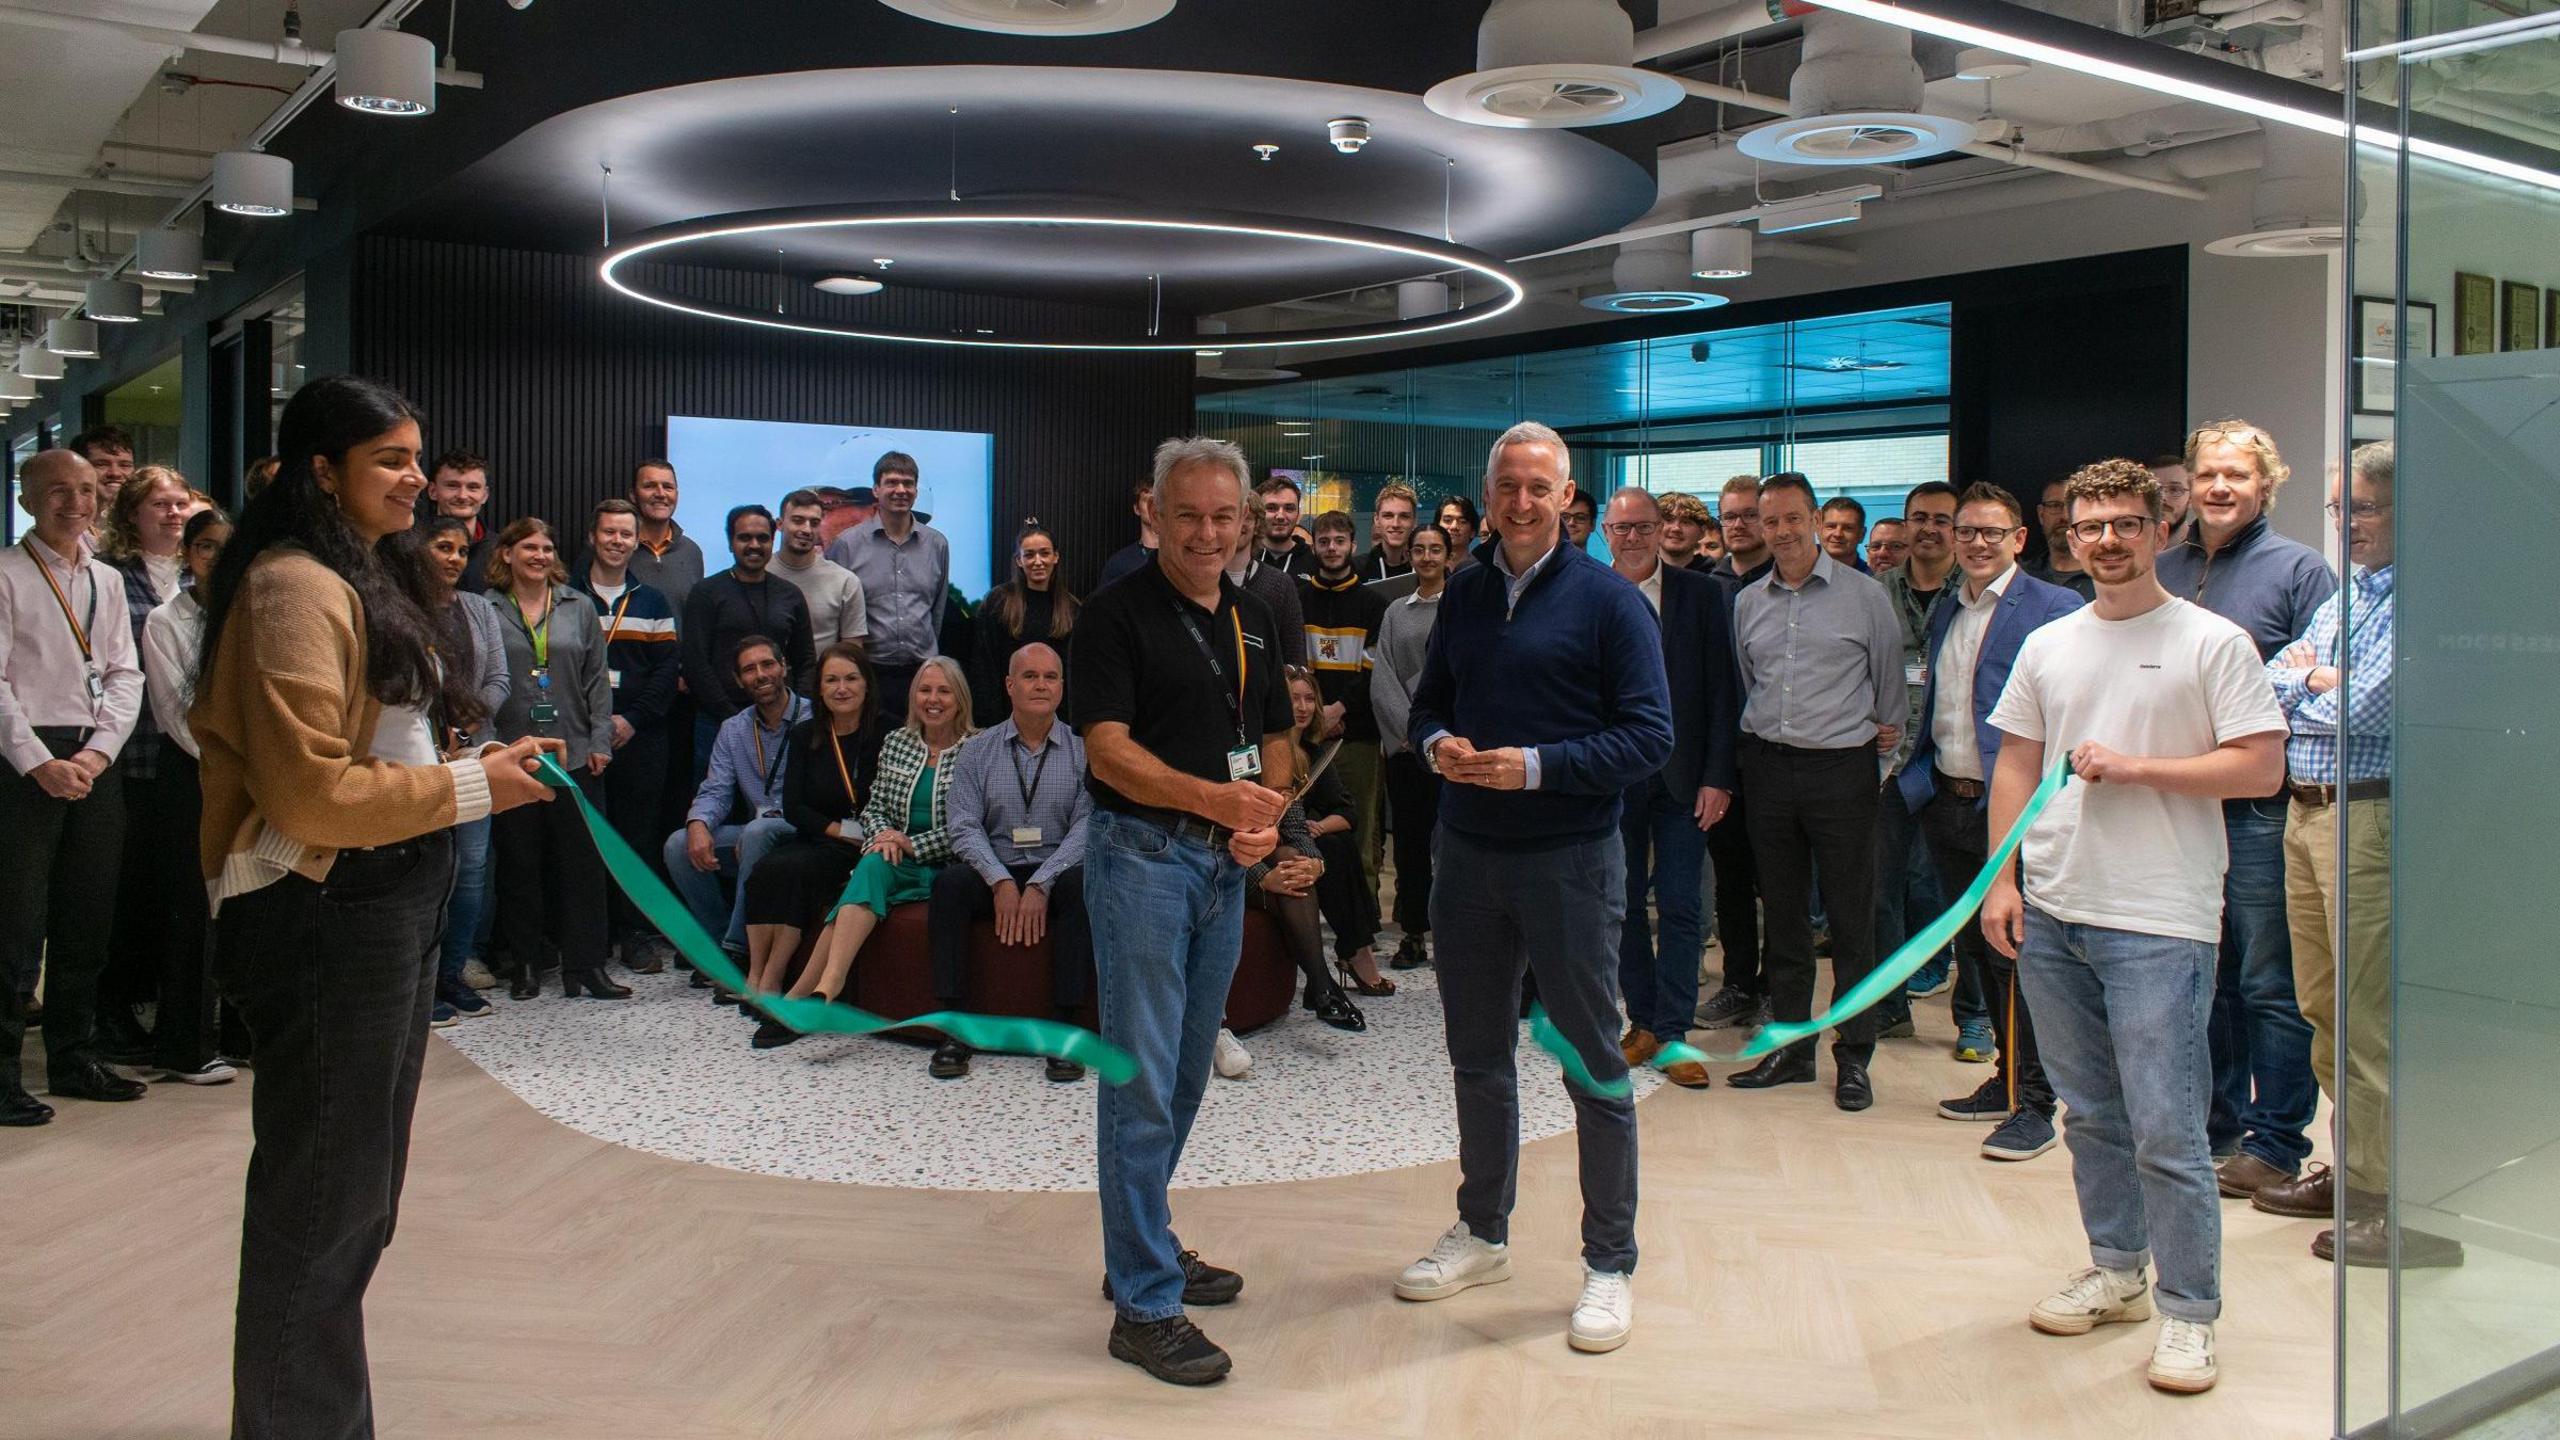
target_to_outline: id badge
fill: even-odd
[[[1043,843],[1041,827],[1036,826],[1016,826],[1011,829],[1010,835],[1011,843],[1019,847],[1039,846]]]
[[[608,669],[609,687],[618,691],[622,684],[621,672],[617,669]]]
[[[91,670],[85,673],[85,688],[90,701],[101,702],[105,699],[106,691],[103,676],[99,671]]]
[[[536,726],[549,726],[556,722],[557,714],[556,706],[545,698],[532,703],[529,710],[529,721]]]
[[[1915,689],[1926,687],[1928,676],[1926,660],[1912,660],[1906,662],[1905,669],[1906,684]]]
[[[1239,746],[1230,749],[1226,756],[1231,780],[1244,780],[1256,778],[1262,773],[1262,761],[1257,747]]]

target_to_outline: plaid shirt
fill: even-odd
[[[892,828],[907,834],[914,863],[939,868],[959,859],[948,824],[950,787],[955,777],[961,746],[954,746],[943,755],[934,773],[931,795],[932,825],[920,831],[908,830],[910,800],[927,764],[928,748],[920,732],[910,727],[900,727],[884,736],[871,788],[871,797],[862,817],[869,834]]]
[[[165,739],[148,702],[141,709],[134,728],[117,758],[119,771],[132,778],[151,779],[159,775],[159,759]],[[128,561],[108,562],[123,578],[131,628],[138,649],[149,614],[162,603],[152,587],[145,562],[138,556]],[[192,576],[182,567],[179,573],[179,592],[192,590]]]
[[[2374,570],[2357,567],[2348,586],[2320,604],[2301,640],[2310,646],[2319,663],[2339,668],[2346,679],[2342,686],[2314,695],[2306,684],[2310,671],[2271,661],[2267,670],[2290,728],[2286,749],[2288,774],[2300,783],[2327,785],[2389,777],[2391,769],[2391,703],[2393,666],[2394,566]],[[2342,700],[2344,704],[2348,774],[2339,776],[2338,753]],[[2340,632],[2341,605],[2352,604],[2343,641]]]

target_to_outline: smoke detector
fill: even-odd
[[[2321,138],[2269,125],[2263,135],[2264,161],[2252,195],[2252,219],[2249,231],[2208,242],[2204,248],[2213,254],[2251,258],[2287,258],[2321,256],[2341,251],[2345,239],[2340,200],[2342,160]]]
[[[1622,248],[1612,267],[1611,290],[1580,299],[1582,307],[1617,314],[1661,314],[1700,311],[1728,304],[1728,297],[1697,290],[1690,274],[1690,253],[1686,237],[1672,236],[1649,241],[1632,242]]]
[[[1423,96],[1426,106],[1443,117],[1467,123],[1504,128],[1569,128],[1635,121],[1671,108],[1685,98],[1684,88],[1673,77],[1635,68],[1633,22],[1614,0],[1493,0],[1479,28],[1477,70],[1436,84]]]
[[[1754,158],[1775,163],[1834,166],[1897,163],[1946,153],[1976,138],[1971,122],[1921,113],[1925,81],[1912,53],[1910,32],[1825,10],[1806,16],[1802,62],[1790,82],[1790,118],[1754,128],[1738,138],[1738,148]]]
[[[955,27],[993,33],[1038,36],[1088,36],[1135,29],[1161,19],[1173,9],[1177,0],[880,0],[884,4],[906,15]]]

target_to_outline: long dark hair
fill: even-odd
[[[407,400],[383,384],[353,376],[331,376],[306,383],[290,398],[280,418],[278,474],[247,505],[212,574],[199,675],[211,675],[251,565],[269,550],[297,546],[354,588],[362,613],[369,694],[382,704],[421,707],[441,703],[449,717],[476,707],[472,666],[456,663],[437,668],[438,634],[427,609],[432,593],[421,546],[398,534],[368,546],[345,518],[336,499],[320,488],[315,466],[321,458],[340,465],[359,446],[421,416]]]
[[[1080,603],[1064,582],[1062,550],[1050,583],[1052,604],[1049,634],[1045,636],[1021,636],[1026,604],[1027,581],[1019,561],[1021,546],[1034,535],[1050,540],[1054,549],[1057,544],[1055,537],[1036,517],[1028,517],[1014,539],[1012,551],[1014,558],[1012,578],[991,590],[982,605],[993,610],[1005,633],[1022,640],[1061,639],[1070,634]]]
[[[460,534],[467,548],[472,538],[472,521],[459,517],[435,514],[389,542],[405,553],[414,553],[425,592],[424,606],[441,656],[453,657],[447,667],[449,683],[444,686],[445,724],[465,734],[475,732],[488,717],[488,709],[476,689],[480,644],[463,607],[485,603],[480,597],[445,583],[432,552],[433,542],[446,533]]]

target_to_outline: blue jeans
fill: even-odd
[[[1506,1244],[1508,1220],[1516,1199],[1519,1135],[1516,1067],[1522,975],[1534,974],[1539,1002],[1594,1075],[1606,1082],[1629,1073],[1619,1046],[1615,965],[1627,886],[1621,837],[1615,833],[1549,850],[1526,850],[1468,839],[1442,825],[1437,835],[1432,920],[1460,1138],[1458,1216],[1481,1240]],[[1596,1271],[1632,1273],[1636,1265],[1637,1131],[1633,1098],[1594,1097],[1567,1085],[1576,1116],[1584,1262]]]
[[[1245,871],[1226,854],[1141,817],[1096,807],[1089,820],[1084,897],[1093,947],[1102,1038],[1133,1054],[1142,1070],[1130,1084],[1100,1087],[1097,1116],[1097,1167],[1105,1266],[1120,1316],[1150,1323],[1183,1313],[1181,1246],[1171,1227],[1168,1188],[1202,1100],[1242,942]]]
[[[1626,904],[1618,948],[1619,981],[1630,1023],[1667,1042],[1685,1038],[1698,1003],[1698,976],[1704,941],[1703,888],[1708,833],[1698,828],[1694,816],[1694,791],[1686,798],[1671,794],[1657,777],[1629,789],[1622,804],[1621,839],[1624,850]],[[1658,904],[1658,939],[1645,917],[1648,891]]]
[[[715,826],[712,839],[719,869],[708,873],[696,870],[688,857],[688,827],[668,836],[662,858],[672,887],[704,930],[719,940],[724,949],[743,955],[747,950],[744,919],[746,878],[767,853],[797,832],[788,821],[779,817],[759,817],[743,825]],[[732,893],[723,895],[721,881],[732,881]]]
[[[2205,942],[2062,922],[2029,905],[2025,908],[2025,941],[2019,953],[2019,978],[2033,1011],[2043,1068],[2067,1110],[2063,1126],[2082,1218],[2095,1265],[2132,1270],[2158,1256],[2157,1305],[2163,1314],[2209,1323],[2219,1315],[2220,1198],[2204,1126],[2211,1080],[2206,1033],[2211,1011],[2215,946]]]
[[[2319,1096],[2310,1060],[2312,1030],[2297,1006],[2285,890],[2283,834],[2286,800],[2232,800],[2223,806],[2229,857],[2224,887],[2224,915],[2210,1036],[2215,1091],[2207,1134],[2217,1153],[2244,1150],[2282,1171],[2293,1172],[2311,1153],[2308,1131]]]
[[[492,820],[487,817],[452,828],[456,872],[444,922],[438,977],[439,986],[458,986],[464,965],[482,943],[488,890]]]

